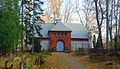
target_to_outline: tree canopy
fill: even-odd
[[[0,50],[2,50],[6,52],[12,51],[14,47],[14,46],[18,44],[18,40],[20,39],[20,36],[22,32],[22,28],[21,30],[22,26],[21,27],[19,19],[18,6],[18,0],[4,0],[3,3],[3,5],[1,9],[0,7],[0,12],[2,17],[0,19]]]

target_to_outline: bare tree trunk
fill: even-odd
[[[116,32],[115,37],[116,35],[115,42],[115,49],[117,53],[117,51],[118,40],[117,37],[118,33],[117,29],[118,27],[117,28],[118,18],[117,16],[119,14],[115,12],[118,12],[118,5],[115,7],[117,7],[116,10],[114,5],[114,12],[116,25]],[[119,2],[119,1],[120,0],[116,1]],[[114,3],[115,5],[115,0]],[[117,2],[117,4],[118,4],[118,3]]]
[[[118,32],[120,35],[120,8],[119,11],[119,21]]]
[[[113,3],[111,6],[110,16],[112,17],[110,17],[111,23],[109,27],[110,37],[110,46],[112,47],[113,46],[113,42],[112,33],[112,23],[113,19],[112,21],[113,13],[112,15],[113,9]],[[113,0],[112,0],[112,4],[113,2]]]
[[[119,11],[119,21],[118,32],[120,35],[120,8]]]
[[[100,40],[100,48],[103,48],[102,39],[101,26],[99,21],[99,17],[98,14],[99,16],[98,11],[98,3],[97,5],[98,0],[94,0],[95,4],[96,17],[97,23],[99,34],[98,35],[100,36],[98,36]],[[98,42],[98,41],[97,40],[97,42]]]
[[[109,11],[108,13],[109,8],[108,10],[109,6],[109,0],[106,0],[106,49],[108,49],[109,44],[108,43],[109,39],[108,35],[109,31],[109,17],[108,19],[109,16],[108,15]]]

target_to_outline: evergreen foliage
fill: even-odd
[[[25,14],[23,15],[26,15],[21,17],[23,17],[24,22],[23,22],[25,25],[26,31],[25,29],[26,33],[26,39],[27,37],[26,43],[30,45],[34,46],[34,51],[39,52],[38,49],[39,48],[39,51],[41,47],[39,47],[37,47],[42,45],[40,43],[42,42],[39,40],[34,40],[36,32],[38,36],[38,37],[42,37],[42,35],[40,31],[42,30],[41,24],[45,22],[41,19],[40,15],[42,15],[44,10],[43,11],[42,6],[44,3],[40,0],[33,0],[35,1],[27,0],[22,0],[21,3],[21,7],[20,5],[21,8],[20,8],[22,12],[22,14],[20,11],[21,15]],[[24,9],[21,9],[22,7]]]
[[[18,0],[5,0],[3,1],[4,7],[3,5],[1,9],[0,7],[0,13],[1,15],[0,16],[2,16],[0,19],[0,50],[2,50],[6,52],[13,51],[14,49],[14,45],[15,47],[18,43],[18,39],[19,41],[20,37],[22,30],[21,31],[22,26],[21,26],[19,21],[18,6]]]
[[[39,39],[35,39],[34,43],[35,45],[34,49],[35,47],[35,52],[39,52],[37,53],[41,52],[41,47],[40,40]]]
[[[103,46],[101,46],[100,36],[98,35],[97,41],[95,47],[97,49],[103,49]]]

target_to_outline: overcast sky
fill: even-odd
[[[75,13],[73,13],[72,16],[72,22],[75,23],[80,23],[80,21],[78,15]],[[65,4],[67,5],[69,0],[63,0],[63,2],[60,8],[61,8],[61,12],[60,10],[61,14],[61,15],[65,15],[61,13],[63,13]],[[44,1],[44,7],[43,5],[45,11],[46,9],[47,11],[49,4],[50,0],[41,0]],[[80,7],[82,7],[82,1],[84,0],[79,0],[79,8]],[[74,0],[70,0],[72,4],[74,4]],[[82,15],[82,11],[80,9],[80,11]],[[77,0],[77,1],[78,1],[78,0]]]
[[[80,23],[79,17],[77,13],[75,12],[73,13],[72,14],[72,22],[75,23]],[[81,10],[82,6],[82,1],[84,0],[76,0],[77,2],[79,2],[79,7]],[[63,0],[63,2],[62,7],[60,8],[64,8],[63,4],[64,6],[64,4],[68,4],[68,2],[69,0]],[[70,0],[72,4],[75,5],[75,1],[75,0],[71,0]],[[79,11],[82,16],[82,10]],[[64,10],[65,9],[63,9],[63,10]]]

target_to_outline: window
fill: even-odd
[[[59,37],[60,35],[59,31],[58,33],[57,33]]]
[[[68,34],[64,33],[65,36],[68,36],[66,35]]]
[[[62,36],[66,36],[66,33],[64,32],[61,33]]]
[[[67,35],[66,32],[54,32],[54,36],[64,36],[65,37]]]
[[[58,33],[54,32],[54,36],[57,36],[57,34]]]
[[[62,32],[61,35],[64,36],[64,32]]]

